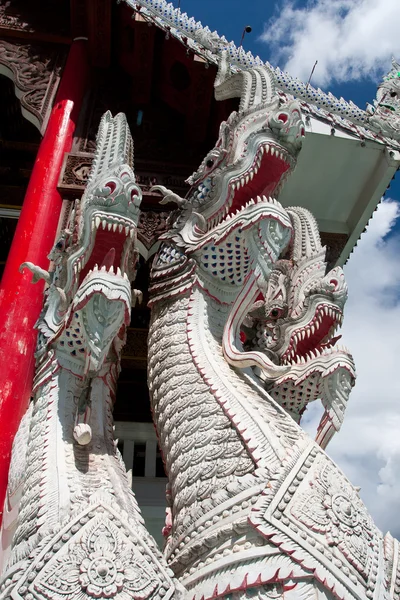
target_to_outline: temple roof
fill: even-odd
[[[211,30],[165,0],[121,0],[129,6],[140,13],[141,17],[153,23],[170,35],[177,39],[193,52],[211,64],[217,64],[222,50],[226,50],[229,54],[232,70],[246,69],[256,66],[266,65],[274,72],[279,92],[284,101],[287,97],[295,97],[300,101],[303,112],[330,123],[333,127],[342,129],[359,138],[377,141],[396,149],[400,149],[400,139],[394,139],[381,134],[370,122],[370,114],[352,102],[337,98],[333,95],[300,80],[262,60],[259,56],[255,56],[249,51],[245,51],[242,46],[238,47],[231,41]]]
[[[230,42],[225,38],[164,0],[120,0],[133,9],[139,19],[153,24],[165,32],[165,36],[177,39],[192,53],[210,65],[218,65],[222,49],[228,52],[231,71],[266,65],[275,74],[277,90],[283,102],[296,98],[300,103],[306,126],[306,135],[295,172],[290,175],[278,197],[283,206],[299,205],[309,209],[316,217],[325,242],[332,250],[336,245],[336,251],[332,253],[332,264],[343,264],[349,256],[400,165],[400,132],[398,111],[384,115],[383,121],[378,118],[380,101],[375,100],[369,111],[361,109],[353,103],[316,88],[295,78]],[[391,114],[395,116],[393,128]]]

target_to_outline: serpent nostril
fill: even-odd
[[[336,290],[338,288],[339,284],[338,280],[336,279],[331,279],[329,282],[330,284],[333,288],[333,290]]]

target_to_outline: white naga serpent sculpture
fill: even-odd
[[[354,364],[346,350],[328,351],[336,343],[332,336],[345,300],[345,285],[339,268],[325,277],[324,254],[310,214],[301,208],[285,210],[270,197],[277,193],[286,175],[294,167],[304,132],[298,103],[280,104],[275,92],[273,75],[264,67],[232,75],[223,60],[216,80],[216,98],[240,97],[240,108],[221,125],[219,141],[188,182],[193,186],[186,200],[158,186],[166,201],[176,200],[179,209],[152,268],[151,298],[152,314],[149,338],[148,372],[153,414],[169,479],[170,514],[165,557],[191,599],[238,598],[331,599],[399,598],[398,543],[388,533],[385,538],[375,526],[355,489],[322,449],[295,422],[299,416],[287,406],[282,407],[264,390],[266,385],[281,402],[284,378],[298,382],[304,363],[317,362],[321,378],[345,368],[349,376],[335,379],[338,392],[328,405],[318,434],[322,446],[339,426],[348,392],[354,379]],[[240,340],[258,318],[262,327],[270,326],[271,311],[278,307],[299,313],[271,314],[276,318],[263,348]],[[296,268],[300,283],[294,293],[289,280]],[[314,326],[307,347],[300,329]],[[265,315],[254,315],[254,302]],[[297,294],[297,306],[290,294]]]
[[[346,288],[340,268],[325,275],[324,253],[312,216],[302,208],[285,209],[273,198],[295,165],[305,131],[298,103],[281,104],[275,91],[274,76],[265,66],[231,75],[227,61],[222,59],[216,83],[216,99],[240,96],[240,109],[221,125],[219,141],[190,179],[192,188],[186,200],[159,186],[165,201],[177,201],[178,209],[152,268],[151,298],[152,314],[149,338],[149,383],[154,417],[169,479],[169,521],[164,558],[146,530],[113,440],[111,412],[126,324],[129,319],[136,257],[135,237],[141,193],[132,170],[132,142],[124,116],[105,115],[100,126],[97,155],[82,202],[76,206],[52,254],[56,269],[50,274],[27,263],[36,278],[43,277],[49,282],[44,310],[38,323],[40,333],[34,399],[17,436],[14,447],[3,532],[5,546],[14,532],[0,590],[2,600],[81,600],[107,598],[140,600],[183,597],[189,600],[239,599],[245,598],[297,600],[370,599],[399,599],[398,542],[377,529],[352,485],[322,449],[340,426],[349,390],[354,381],[354,364],[347,350],[335,350],[335,327],[341,320]],[[326,409],[315,442],[296,424],[306,404],[320,394]],[[307,384],[310,388],[305,400],[301,397]],[[315,373],[319,382],[310,383]]]
[[[49,283],[44,309],[37,325],[40,331],[33,400],[15,439],[2,532],[3,558],[9,557],[2,576],[0,595],[2,599],[77,600],[96,598],[115,598],[119,600],[175,597],[176,585],[155,542],[146,530],[120,455],[114,441],[112,412],[119,369],[120,352],[125,341],[125,328],[129,324],[132,298],[138,294],[131,288],[136,262],[136,233],[141,195],[132,170],[133,144],[125,116],[106,113],[102,118],[97,140],[97,152],[84,196],[70,216],[68,229],[64,230],[51,255],[56,267],[51,275],[29,263],[25,265],[33,271],[35,280],[43,276]]]

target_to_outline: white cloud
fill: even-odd
[[[279,14],[271,19],[266,25],[261,39],[268,43],[272,51],[271,61],[284,65],[284,69],[303,80],[307,80],[315,61],[319,61],[313,77],[313,83],[323,86],[329,84],[333,79],[339,82],[368,77],[378,80],[382,74],[388,72],[392,54],[400,56],[400,37],[399,33],[400,11],[400,0],[310,0],[305,7],[296,7],[295,0],[287,0],[280,9]]]
[[[349,290],[349,298],[346,306],[343,332],[344,342],[350,348],[356,363],[358,378],[350,399],[342,430],[334,437],[327,451],[344,471],[354,485],[361,485],[361,495],[377,524],[384,532],[388,530],[400,538],[400,375],[400,234],[392,234],[387,242],[383,238],[391,230],[400,214],[400,204],[391,199],[380,204],[366,232],[359,242],[345,269]],[[319,419],[319,410],[315,408],[309,416],[308,430],[315,430]]]

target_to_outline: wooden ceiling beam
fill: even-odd
[[[205,141],[209,132],[209,123],[214,92],[214,87],[213,83],[215,76],[214,69],[207,68],[203,61],[196,60],[196,56],[192,63],[191,72],[192,82],[190,103],[188,104],[187,111],[186,124],[187,136],[196,143],[200,143]]]
[[[88,37],[88,22],[87,15],[86,0],[70,0],[70,8],[71,30],[71,37],[74,39],[80,37]]]
[[[91,61],[94,66],[104,68],[110,66],[111,52],[111,9],[112,5],[111,0],[87,0],[88,29],[89,47],[89,53]]]
[[[71,30],[72,38],[83,37],[87,37],[89,45],[89,54],[92,65],[96,67],[106,68],[110,65],[111,51],[111,22],[112,0],[71,0],[70,4],[71,20]]]
[[[132,74],[133,78],[132,87],[133,85],[132,96],[135,102],[139,105],[145,106],[150,102],[153,76],[154,43],[155,35],[155,27],[149,27],[147,23],[139,20],[134,20],[134,37],[133,60],[133,70]]]

